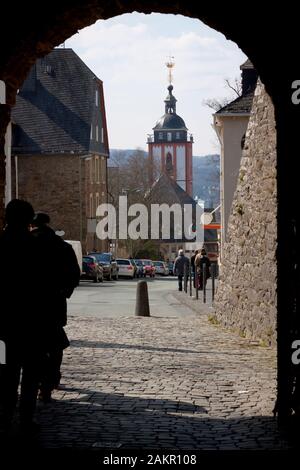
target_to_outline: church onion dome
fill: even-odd
[[[171,113],[165,113],[156,124],[153,130],[187,130],[184,120],[179,116],[177,114]]]

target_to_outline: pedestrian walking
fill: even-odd
[[[61,375],[61,366],[63,358],[63,352],[70,344],[64,329],[67,323],[67,298],[70,298],[80,279],[80,270],[75,253],[72,246],[59,237],[49,225],[50,221],[48,214],[40,212],[35,215],[32,225],[32,234],[34,238],[38,240],[39,245],[45,254],[45,258],[47,269],[50,273],[51,282],[48,286],[47,298],[44,299],[43,308],[47,310],[47,317],[50,318],[46,344],[45,342],[46,354],[40,381],[40,391],[39,398],[45,402],[50,402],[52,391],[59,386]]]
[[[3,435],[9,432],[17,402],[18,394],[18,387],[21,377],[21,386],[19,412],[21,429],[28,435],[35,432],[37,428],[34,417],[40,372],[44,357],[43,343],[45,339],[46,319],[39,314],[40,306],[41,269],[41,255],[38,245],[32,236],[29,229],[34,215],[34,211],[30,203],[22,200],[14,199],[7,205],[5,215],[6,226],[0,236],[0,254],[1,264],[0,277],[2,309],[0,315],[0,339],[5,345],[6,358],[5,363],[0,365],[0,413],[1,431]]]
[[[174,275],[178,276],[178,290],[182,292],[182,283],[184,276],[188,276],[189,264],[190,263],[189,258],[187,258],[184,254],[184,253],[183,249],[179,249],[178,253],[178,257],[175,260],[173,269]]]
[[[195,258],[195,268],[197,271],[198,282],[198,286],[199,290],[203,290],[204,282],[204,269],[205,271],[205,285],[206,287],[207,280],[210,276],[210,263],[211,265],[209,258],[207,257],[206,250],[202,248]]]

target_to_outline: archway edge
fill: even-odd
[[[16,90],[20,87],[31,67],[38,57],[42,57],[81,29],[93,24],[99,19],[108,19],[122,14],[135,12],[147,14],[160,13],[179,14],[202,21],[207,25],[225,35],[227,39],[234,41],[252,61],[257,69],[270,95],[272,96],[272,86],[268,79],[271,63],[266,52],[267,43],[265,35],[265,22],[262,14],[255,19],[255,28],[253,28],[254,12],[247,12],[242,22],[236,19],[234,11],[231,15],[227,8],[217,6],[212,3],[195,6],[194,2],[175,2],[168,0],[163,3],[153,0],[129,0],[123,3],[117,0],[112,1],[90,0],[67,0],[55,1],[45,5],[44,10],[38,10],[33,0],[28,0],[25,5],[19,7],[19,12],[14,25],[14,33],[7,44],[7,35],[2,42],[7,45],[0,59],[0,78],[7,83],[7,103],[11,105],[15,103]],[[7,15],[16,6],[12,5],[6,8]]]

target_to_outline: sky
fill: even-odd
[[[177,114],[183,118],[189,131],[194,137],[193,155],[202,155],[219,153],[220,149],[216,135],[212,127],[212,110],[204,104],[204,100],[214,98],[235,97],[225,85],[225,78],[233,79],[240,76],[240,66],[247,58],[235,43],[226,39],[224,35],[203,24],[200,20],[188,18],[180,15],[146,14],[133,13],[114,17],[108,20],[99,20],[93,25],[81,30],[65,42],[65,47],[72,48],[96,75],[103,81],[109,141],[110,148],[125,149],[141,148],[147,150],[147,135],[153,133],[152,129],[164,113],[164,100],[167,95],[168,71],[165,64],[170,56],[174,56],[175,66],[173,73],[173,93],[177,100]]]

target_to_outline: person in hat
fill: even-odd
[[[19,411],[21,430],[28,435],[37,431],[38,427],[34,420],[40,370],[44,357],[43,347],[45,326],[44,317],[39,315],[40,305],[40,291],[42,283],[40,272],[40,254],[39,247],[30,232],[30,225],[34,216],[34,210],[29,202],[15,198],[8,203],[5,213],[5,228],[0,236],[0,255],[1,263],[0,278],[2,306],[0,316],[0,339],[5,346],[5,361],[0,366],[0,433],[6,435],[9,431],[13,418],[18,396],[18,387],[21,377],[21,386]]]
[[[46,350],[46,356],[41,376],[39,398],[45,402],[50,402],[52,391],[59,386],[61,375],[61,366],[63,358],[63,352],[70,344],[64,329],[67,323],[67,298],[70,298],[75,288],[79,284],[80,274],[80,270],[75,253],[71,245],[64,241],[60,236],[56,235],[53,229],[49,226],[50,222],[50,218],[48,214],[41,212],[37,212],[34,217],[32,224],[32,236],[36,238],[46,254],[44,261],[49,278],[49,272],[51,281],[48,286],[49,291],[44,303],[44,307],[47,311],[47,316],[49,319],[48,338],[45,344]]]

